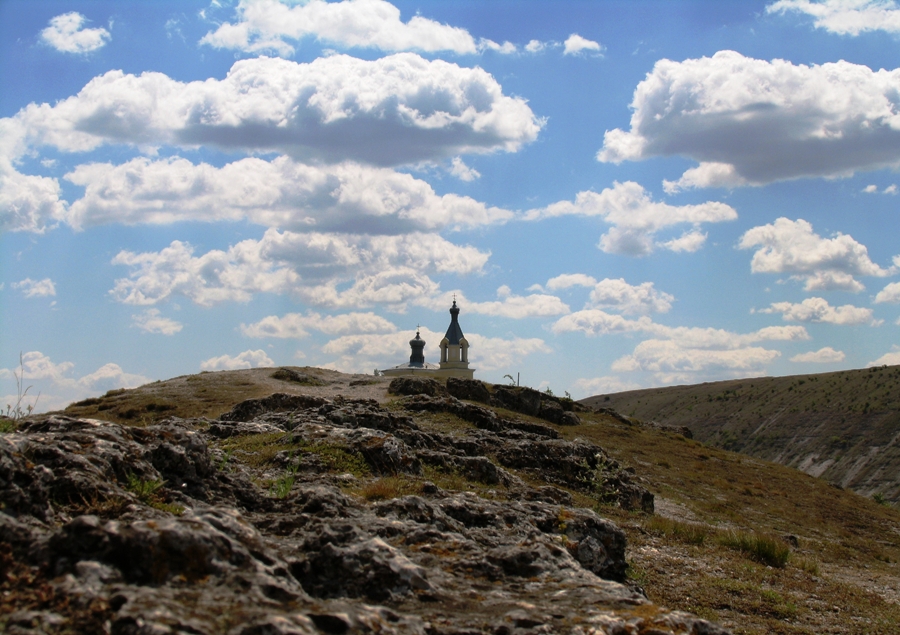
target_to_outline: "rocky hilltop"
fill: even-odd
[[[564,433],[583,426],[576,404],[527,389],[486,385],[476,381],[384,380],[363,377],[338,382],[328,373],[269,368],[266,381],[226,383],[189,377],[78,403],[65,412],[33,417],[8,426],[0,438],[0,629],[9,634],[57,633],[293,635],[311,633],[497,633],[718,634],[727,630],[687,612],[667,609],[648,600],[639,582],[629,575],[626,532],[598,510],[652,518],[654,497],[640,473],[622,464],[600,445]],[[222,392],[243,397],[215,413]]]
[[[800,376],[755,378],[632,391],[591,397],[581,402],[590,407],[607,407],[640,420],[688,428],[696,439],[704,443],[786,465],[869,497],[873,496],[896,503],[900,499],[900,366],[885,366],[866,369]]]

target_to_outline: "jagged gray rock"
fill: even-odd
[[[48,588],[56,608],[33,604],[0,618],[0,627],[11,633],[57,632],[286,634],[333,633],[664,633],[723,634],[722,629],[690,615],[658,609],[634,612],[649,601],[626,580],[625,536],[621,529],[591,510],[572,507],[570,489],[640,507],[648,493],[598,446],[564,441],[552,427],[499,417],[495,411],[450,397],[417,395],[399,400],[400,410],[383,408],[372,400],[273,397],[241,403],[219,421],[169,419],[156,426],[134,428],[102,421],[49,416],[0,438],[0,555]],[[503,493],[499,498],[446,490],[424,481],[418,493],[372,503],[338,486],[358,479],[333,472],[325,460],[336,453],[359,458],[373,475],[420,475],[426,466],[454,470]],[[300,451],[280,451],[255,472],[209,446],[220,439],[249,438],[263,434]],[[415,422],[422,411],[451,413],[477,426],[455,435],[425,430]],[[260,481],[290,473],[286,495],[275,498]],[[530,472],[557,486],[532,487],[511,471]],[[622,499],[622,491],[631,491],[637,502]]]

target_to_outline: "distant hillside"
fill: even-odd
[[[587,406],[611,408],[637,419],[690,428],[696,439],[710,445],[787,465],[868,496],[878,495],[895,502],[900,500],[900,366],[883,366],[874,368],[821,374],[746,379],[632,391],[591,397],[581,401]]]

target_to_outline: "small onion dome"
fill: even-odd
[[[426,342],[422,339],[421,339],[419,331],[417,330],[415,338],[411,339],[409,342],[411,348],[410,365],[422,365],[425,363],[424,352],[423,352]]]

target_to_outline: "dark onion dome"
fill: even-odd
[[[421,339],[419,331],[417,330],[415,338],[411,339],[409,342],[411,348],[410,365],[421,366],[425,364],[424,352],[423,352],[426,342],[422,339]]]
[[[460,341],[464,336],[458,321],[458,317],[460,310],[457,306],[455,299],[449,311],[451,315],[451,322],[445,335],[450,345],[459,345]]]

